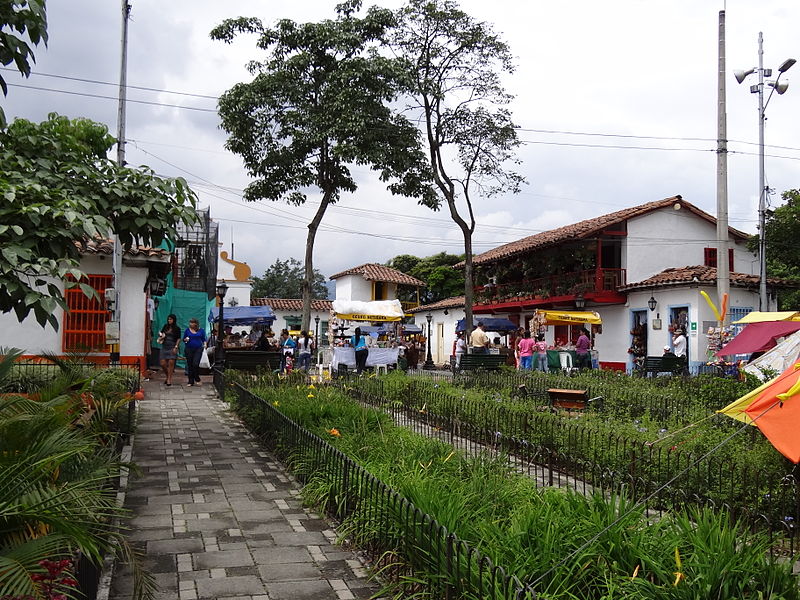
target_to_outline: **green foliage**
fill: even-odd
[[[533,584],[537,594],[553,600],[586,598],[702,600],[707,598],[778,599],[796,600],[800,596],[790,562],[769,557],[769,537],[754,533],[725,514],[705,509],[679,509],[654,520],[623,494],[582,496],[562,489],[536,489],[535,482],[511,469],[503,456],[465,456],[439,440],[422,437],[393,424],[385,411],[361,407],[335,388],[282,385],[272,378],[254,382],[261,398],[244,411],[251,426],[289,453],[291,465],[305,482],[305,501],[333,511],[344,519],[339,533],[361,546],[398,558],[391,566],[414,569],[383,590],[408,598],[410,592],[439,597],[445,585],[454,585],[467,598],[492,596],[490,576],[476,568],[474,554],[453,553],[443,560],[447,539],[421,514],[427,514],[523,582]],[[370,488],[361,488],[351,479],[343,478],[341,468],[327,459],[317,444],[306,448],[291,445],[298,437],[293,429],[282,439],[280,429],[269,429],[268,404],[329,443],[414,504],[420,515]],[[443,567],[457,564],[460,574],[450,579]],[[495,597],[509,597],[497,586]]]
[[[0,597],[42,597],[42,583],[37,578],[43,571],[41,560],[72,559],[78,550],[97,565],[101,564],[107,552],[116,551],[120,557],[134,563],[136,598],[152,597],[154,580],[140,571],[136,558],[115,522],[127,513],[116,502],[115,482],[124,467],[119,461],[115,448],[118,437],[113,419],[117,407],[127,402],[124,392],[127,378],[122,374],[98,374],[84,379],[81,370],[64,366],[52,377],[44,378],[26,390],[26,395],[8,393],[0,395],[0,573]],[[7,389],[6,380],[15,368],[14,362],[22,352],[13,349],[0,356],[0,389]]]
[[[136,244],[156,246],[166,239],[175,239],[177,223],[193,223],[196,219],[194,211],[195,197],[183,179],[162,179],[147,168],[120,167],[105,156],[115,142],[104,125],[85,119],[70,120],[52,113],[47,121],[37,124],[21,119],[15,120],[0,136],[0,260],[0,312],[14,311],[20,322],[32,311],[39,324],[57,326],[56,307],[67,308],[62,293],[56,281],[72,276],[76,281],[64,282],[67,287],[78,286],[83,275],[79,268],[81,245],[89,240],[108,237],[112,232],[118,234],[125,250]],[[84,292],[90,295],[90,288],[83,286]]]
[[[31,63],[35,62],[35,57],[31,45],[35,46],[41,43],[47,44],[48,39],[45,0],[8,0],[0,4],[0,64],[7,66],[13,63],[17,70],[26,77],[30,77]],[[7,83],[0,73],[0,88],[5,96],[8,92]],[[6,124],[4,112],[0,107],[0,128],[4,128]]]
[[[457,255],[442,252],[426,257],[418,257],[411,255],[399,255],[389,260],[386,265],[426,282],[427,286],[420,291],[420,299],[422,303],[430,303],[462,294],[464,285],[464,277],[462,272],[452,267],[463,260],[465,255]],[[408,300],[417,300],[409,297]]]
[[[784,204],[767,214],[765,224],[767,244],[767,265],[769,277],[788,279],[797,282],[797,287],[800,287],[800,247],[798,247],[797,238],[800,233],[800,190],[794,189],[783,192],[782,197]],[[796,289],[778,289],[779,310],[797,310],[800,306],[800,291]],[[758,250],[758,235],[751,239],[750,250]]]
[[[279,298],[302,298],[302,286],[305,275],[302,263],[293,257],[286,260],[277,259],[265,272],[263,277],[253,277],[253,285],[250,296],[258,298],[264,297]],[[325,299],[329,296],[325,281],[325,277],[315,268],[311,293],[311,299]]]

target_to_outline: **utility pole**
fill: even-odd
[[[725,76],[726,72],[725,10],[719,12],[719,34],[718,81],[718,129],[717,152],[717,278],[717,286],[718,306],[723,307],[723,299],[730,289],[729,239],[728,224],[727,148],[726,86]],[[727,326],[729,321],[727,314],[722,314],[721,328]]]
[[[759,220],[759,311],[768,311],[766,253],[766,241],[765,222],[767,195],[765,180],[765,121],[764,88],[763,47],[763,33],[759,31],[758,42],[758,104],[759,126],[759,202],[758,206]]]
[[[107,340],[112,342],[111,362],[116,362],[120,360],[121,336],[121,313],[122,249],[119,237],[115,232],[113,236],[113,246],[112,269],[113,279],[111,296],[106,296],[111,312],[111,330],[107,329]],[[127,54],[128,24],[131,8],[129,0],[121,0],[122,21],[121,44],[121,58],[118,109],[117,138],[117,161],[119,166],[125,166],[125,145],[127,70]]]

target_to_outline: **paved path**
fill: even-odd
[[[271,453],[264,451],[220,401],[209,383],[196,387],[149,382],[145,384],[145,398],[140,404],[132,458],[143,473],[130,479],[125,504],[134,512],[129,539],[146,554],[145,567],[154,574],[160,589],[157,598],[181,600],[282,600],[370,598],[377,590],[354,555],[332,544],[335,536],[328,523],[301,506],[298,486]],[[109,596],[110,600],[129,600],[132,576],[128,567],[116,566]]]

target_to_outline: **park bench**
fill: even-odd
[[[684,357],[647,356],[644,361],[641,368],[642,373],[645,377],[650,374],[656,374],[664,372],[668,372],[674,374],[682,374],[685,370],[686,362]]]
[[[453,370],[464,371],[472,371],[480,369],[485,370],[499,370],[501,366],[505,364],[506,360],[506,355],[502,354],[464,354],[461,358],[460,364],[458,368]]]
[[[276,352],[271,352],[247,350],[226,350],[224,357],[225,368],[230,369],[250,372],[263,369],[270,370],[276,370],[280,368],[280,353]]]

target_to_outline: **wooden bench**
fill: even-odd
[[[503,354],[464,354],[461,358],[460,365],[453,371],[472,371],[480,369],[485,370],[499,370],[501,366],[505,364],[507,356]]]
[[[641,371],[644,376],[666,372],[678,375],[684,373],[686,365],[685,357],[646,356],[642,365]]]
[[[586,390],[552,388],[547,390],[550,402],[550,407],[554,409],[575,410],[585,410],[589,401],[588,394]]]
[[[280,368],[280,353],[276,352],[272,352],[245,350],[227,350],[226,348],[224,358],[225,368],[230,369],[250,372],[263,369],[270,370],[276,370]]]

